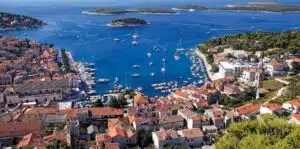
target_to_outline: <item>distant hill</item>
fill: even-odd
[[[129,10],[124,9],[110,8],[98,8],[98,9],[86,11],[84,11],[81,13],[87,14],[91,14],[108,15],[114,15],[130,13],[142,13],[159,14],[172,14],[177,12],[172,10],[173,9],[163,8],[144,8]]]
[[[180,6],[176,7],[176,9],[189,10],[193,9],[194,10],[207,10],[208,8],[204,6],[196,5],[182,5],[184,6]]]
[[[252,3],[236,5],[229,5],[223,8],[218,8],[221,10],[239,10],[256,11],[260,11],[277,12],[300,12],[300,5],[284,5],[276,3],[270,3],[264,2],[266,3]]]

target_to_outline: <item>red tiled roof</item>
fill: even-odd
[[[91,108],[89,109],[93,116],[115,116],[122,115],[124,114],[124,110],[122,109],[113,108],[109,107],[103,107],[101,108]]]
[[[37,136],[38,136],[42,128],[42,122],[37,120],[32,120],[30,121],[17,122],[5,123],[0,123],[0,138],[7,137],[14,137],[28,135],[26,134],[32,133]]]
[[[113,139],[108,135],[97,135],[95,140],[97,141],[95,142],[105,142],[110,141]]]
[[[280,105],[274,104],[273,104],[267,103],[269,104],[264,104],[263,106],[271,110],[272,111],[274,111],[282,109]]]
[[[89,148],[91,149],[120,149],[119,144],[120,143],[109,143],[105,144],[105,147],[104,148],[100,145],[93,145]]]
[[[182,97],[183,98],[188,98],[188,94],[183,92],[180,90],[176,90],[175,94],[178,96]]]
[[[299,121],[300,121],[300,114],[298,113],[296,114],[292,114],[292,118],[293,117]]]
[[[32,136],[33,138],[33,134],[31,133],[23,137],[21,141],[18,143],[17,148],[22,148],[27,146],[30,145],[33,139]]]
[[[260,106],[251,104],[247,104],[242,106],[241,106],[235,109],[238,113],[240,115],[245,115],[256,111],[260,108],[258,107]]]
[[[149,103],[148,98],[139,93],[138,94],[134,96],[134,102],[137,104],[145,104]]]
[[[299,107],[300,107],[300,99],[295,99],[288,102],[289,103],[294,106]]]
[[[280,62],[276,61],[272,61],[270,64],[274,67],[279,66],[284,66],[284,64]]]

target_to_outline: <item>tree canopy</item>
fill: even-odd
[[[220,138],[216,144],[216,149],[276,149],[291,149],[300,148],[300,141],[299,143],[300,135],[300,126],[293,124],[289,123],[284,119],[278,118],[274,116],[270,115],[264,115],[256,120],[246,120],[238,123],[234,123],[227,129],[227,133],[221,138]]]
[[[242,33],[231,36],[225,36],[217,38],[213,38],[206,41],[205,40],[205,45],[209,47],[224,46],[229,46],[236,50],[258,51],[265,51],[269,49],[272,49],[277,48],[286,50],[291,53],[294,54],[299,50],[300,46],[300,31],[294,31],[272,32],[267,32],[257,31],[259,32],[254,32]]]

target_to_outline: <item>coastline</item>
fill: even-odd
[[[82,10],[81,14],[92,15],[104,15],[102,16],[109,15],[116,15],[114,14],[100,13],[95,12],[83,11]]]
[[[207,59],[206,61],[205,55],[203,55],[199,50],[198,51],[196,47],[194,50],[194,51],[197,56],[201,58],[204,63],[206,71],[206,74],[208,78],[208,80],[214,81],[223,78],[214,74],[216,73],[214,73],[210,72],[211,66],[212,65],[208,64]]]

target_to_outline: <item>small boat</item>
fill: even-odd
[[[183,48],[177,48],[176,51],[185,51],[185,49]]]
[[[152,66],[153,64],[153,62],[149,62],[149,66]]]
[[[194,9],[190,9],[187,11],[193,12],[196,10]]]
[[[150,72],[150,76],[154,77],[155,75],[156,74],[152,72],[151,74]]]
[[[161,70],[162,73],[166,72],[166,68],[164,67],[162,67]]]
[[[136,73],[134,74],[132,74],[131,77],[140,77],[140,74]]]
[[[117,38],[112,39],[116,42],[120,42],[121,40],[118,38]]]
[[[149,52],[148,51],[147,55],[149,58],[153,55]]]
[[[136,41],[132,41],[132,45],[138,45],[138,42]]]
[[[157,52],[159,52],[159,49],[156,45],[153,49]]]
[[[162,62],[166,62],[166,59],[164,58],[163,57]]]
[[[99,78],[97,82],[100,83],[107,83],[111,80],[104,78],[100,78],[100,80]]]
[[[136,65],[132,65],[133,68],[140,68],[140,65],[134,64]]]
[[[118,84],[119,80],[118,76],[117,78],[116,76],[115,79],[114,84]]]
[[[180,57],[178,55],[174,55],[174,59],[176,60],[180,60]]]
[[[139,37],[139,35],[135,33],[136,34],[131,35],[133,36],[131,37],[135,39]]]
[[[180,41],[178,45],[178,49],[177,47],[176,51],[185,51],[185,49],[181,47],[182,45],[182,39],[180,39]]]

